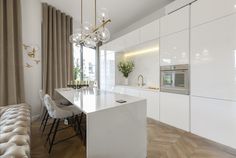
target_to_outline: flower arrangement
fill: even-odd
[[[119,61],[118,68],[121,73],[122,73],[125,78],[128,78],[129,73],[131,73],[132,72],[134,68],[134,64],[133,61],[121,61],[120,63]]]

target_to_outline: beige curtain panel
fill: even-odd
[[[72,80],[73,76],[73,54],[72,45],[69,41],[69,37],[73,31],[73,21],[71,17],[49,5],[43,2],[43,11],[42,34],[42,55],[43,73],[42,71],[43,77],[43,91],[48,94],[52,96],[55,88],[59,88],[67,86],[68,81]]]
[[[21,9],[20,0],[0,0],[0,106],[12,104],[20,103],[24,102],[24,87],[23,74],[22,47],[22,39],[21,16]]]

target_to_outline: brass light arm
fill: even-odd
[[[95,32],[106,25],[107,24],[111,22],[111,19],[109,19],[107,20],[100,25],[96,28],[93,30],[93,34]]]

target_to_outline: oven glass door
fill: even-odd
[[[174,93],[185,94],[189,94],[188,85],[188,71],[182,70],[177,70],[175,71],[162,71],[161,74],[161,91],[166,92]]]
[[[162,77],[162,85],[165,87],[173,87],[174,85],[173,86],[174,77],[174,73],[171,71],[167,72],[163,72]]]
[[[186,82],[185,84],[186,80],[186,78],[185,74],[186,76],[185,72],[181,72],[177,71],[174,73],[174,84],[173,82],[174,86],[174,87],[179,88],[186,88]]]

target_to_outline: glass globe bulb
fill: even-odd
[[[86,35],[87,34],[91,33],[93,28],[91,23],[87,22],[86,21],[83,25],[83,31]]]
[[[110,18],[108,16],[108,10],[105,8],[101,8],[100,10],[99,8],[98,17],[102,17],[102,18],[106,19]]]
[[[98,33],[98,37],[100,41],[105,42],[107,42],[110,38],[110,33],[108,29],[106,28],[102,28]]]
[[[92,34],[91,37],[92,41],[96,43],[100,42],[99,41],[98,33],[96,32]]]
[[[84,46],[90,48],[95,46],[96,45],[95,42],[93,42],[91,38],[86,38],[84,42]]]
[[[101,8],[98,13],[98,23],[102,24],[105,20],[109,19],[108,12],[109,11],[105,8]]]

